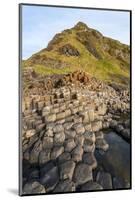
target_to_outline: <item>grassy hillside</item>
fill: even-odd
[[[76,26],[71,29],[66,30],[60,33],[55,35],[53,39],[49,42],[48,47],[33,55],[27,60],[23,61],[23,67],[32,67],[37,73],[42,74],[61,74],[71,72],[79,69],[88,72],[92,76],[94,76],[99,79],[109,82],[115,82],[119,84],[129,84],[130,58],[130,50],[129,46],[128,46],[110,38],[104,37],[102,34],[95,30],[90,28],[85,24],[80,21]]]

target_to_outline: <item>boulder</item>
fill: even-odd
[[[57,132],[61,132],[65,130],[64,129],[62,125],[63,124],[57,124],[53,127],[53,131],[57,133]]]
[[[85,139],[84,142],[83,146],[84,150],[84,152],[94,152],[95,148],[95,143],[92,141],[88,139]]]
[[[97,167],[97,163],[96,159],[94,155],[94,153],[90,153],[92,152],[88,153],[84,153],[82,158],[84,163],[85,163],[91,166],[92,170],[93,169]]]
[[[55,134],[54,137],[54,146],[60,146],[64,143],[65,139],[65,135],[64,132],[59,132]]]
[[[42,144],[41,140],[38,140],[34,145],[33,149],[31,150],[30,155],[29,162],[32,164],[37,164],[38,162],[39,153],[42,151]]]
[[[101,138],[99,138],[97,139],[95,144],[97,149],[102,149],[100,150],[107,151],[109,147],[109,146],[105,139]]]
[[[68,179],[72,180],[72,178],[75,166],[75,162],[71,161],[67,161],[63,163],[59,166],[60,174],[60,179],[65,180],[63,179]]]
[[[74,149],[76,145],[74,141],[74,139],[68,139],[65,141],[64,148],[65,146],[65,151],[70,152]]]
[[[77,164],[77,165],[74,172],[73,181],[74,181],[76,186],[82,185],[83,184],[93,179],[92,174],[92,169],[90,165],[82,163],[81,163]]]
[[[78,162],[82,160],[83,150],[82,146],[80,145],[79,145],[75,147],[71,153],[72,157],[72,160]]]
[[[71,160],[71,154],[67,152],[65,152],[61,154],[58,158],[58,160],[59,164],[63,163],[67,161]]]
[[[121,135],[126,139],[129,140],[130,138],[130,129],[124,129],[121,131]]]
[[[64,151],[64,147],[62,146],[58,146],[60,147],[54,147],[51,153],[51,159],[53,160],[59,157]]]
[[[118,124],[115,129],[118,133],[121,133],[124,129],[124,127],[120,124]]]
[[[40,179],[41,184],[44,185],[47,191],[47,192],[52,191],[55,187],[59,180],[58,168],[56,166],[54,167],[48,171],[48,172],[43,175],[42,176]]]
[[[75,144],[78,145],[79,145],[83,146],[84,142],[84,138],[83,135],[81,136],[76,135],[74,139],[75,140]]]
[[[102,189],[112,189],[112,179],[110,174],[106,172],[98,172],[96,177],[96,181],[104,188]]]
[[[44,137],[43,140],[42,145],[43,143],[43,149],[51,149],[53,146],[53,138],[51,137]]]
[[[76,131],[75,131],[71,129],[67,130],[65,130],[65,138],[68,139],[74,138],[76,135]]]
[[[50,129],[49,129],[46,131],[45,132],[44,136],[49,137],[53,137],[53,131]]]
[[[77,134],[81,134],[80,135],[84,133],[85,131],[84,127],[82,123],[76,123],[78,124],[74,124],[73,127]]]
[[[99,183],[91,181],[88,181],[88,182],[82,185],[80,189],[80,191],[96,191],[103,190],[103,188]]]
[[[95,135],[93,132],[86,131],[84,134],[84,139],[86,139],[94,143],[95,143],[96,140]]]
[[[74,182],[70,181],[72,180],[65,179],[67,180],[60,181],[55,188],[53,192],[54,193],[71,192],[75,191],[75,186]]]
[[[50,160],[50,149],[45,149],[47,150],[42,150],[39,154],[39,163],[40,165],[44,164]]]
[[[38,182],[36,181],[31,181],[33,182],[29,182],[24,185],[23,190],[23,194],[27,194],[26,195],[28,194],[32,194],[30,195],[35,194],[41,194],[46,193],[45,187]]]

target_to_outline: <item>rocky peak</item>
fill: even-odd
[[[74,28],[79,29],[89,29],[89,28],[86,24],[82,22],[78,22],[74,27]]]

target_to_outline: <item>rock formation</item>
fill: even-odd
[[[53,76],[53,79],[48,76],[46,77],[38,76],[31,70],[31,76],[26,73],[24,77],[25,82],[29,82],[29,87],[24,87],[22,107],[22,131],[23,187],[23,194],[36,193],[53,193],[79,191],[86,191],[108,189],[115,189],[123,187],[127,188],[130,187],[130,179],[127,180],[123,174],[112,173],[117,169],[111,170],[112,165],[115,169],[115,166],[110,163],[106,166],[102,165],[101,158],[107,159],[107,155],[113,154],[109,149],[109,141],[106,137],[107,133],[110,129],[114,131],[127,140],[129,146],[130,138],[130,121],[122,117],[130,114],[130,100],[129,91],[125,90],[117,90],[90,76],[86,73],[82,71],[78,71],[60,76]],[[121,171],[122,164],[116,165],[119,167],[118,171]],[[130,174],[127,170],[125,173]],[[129,156],[128,151],[126,156]]]

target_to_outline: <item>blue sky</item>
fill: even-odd
[[[130,32],[130,16],[129,12],[112,11],[94,10],[83,9],[65,8],[48,7],[34,6],[23,6],[22,13],[22,56],[24,60],[29,57],[33,54],[46,47],[48,43],[53,37],[57,33],[69,28],[73,27],[79,20],[85,23],[90,27],[98,30],[104,35],[118,40],[125,44],[129,44]]]

